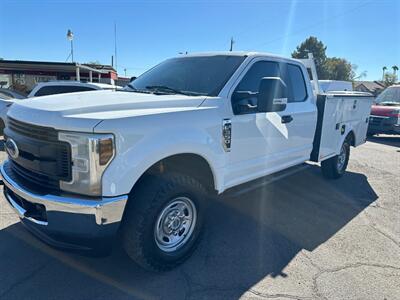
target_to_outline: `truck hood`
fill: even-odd
[[[8,112],[8,116],[24,122],[65,130],[91,132],[96,125],[100,122],[107,119],[117,119],[143,115],[164,113],[188,110],[192,110],[201,105],[206,96],[164,95],[147,94],[141,93],[118,91],[99,91],[64,94],[38,97],[16,102]]]
[[[394,113],[394,111],[398,111],[400,108],[400,102],[398,106],[392,106],[376,105],[372,105],[371,110],[371,115],[382,116],[392,116]]]

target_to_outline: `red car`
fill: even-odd
[[[389,87],[384,91],[377,97],[374,105],[372,105],[370,119],[369,121],[368,134],[371,135],[382,133],[383,134],[400,134],[400,85],[396,85]]]

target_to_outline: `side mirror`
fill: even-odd
[[[260,82],[258,96],[258,112],[277,112],[285,110],[287,103],[287,87],[281,78],[277,77],[263,77]]]

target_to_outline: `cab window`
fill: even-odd
[[[240,114],[257,113],[257,95],[260,82],[263,77],[279,77],[283,80],[287,87],[288,103],[299,102],[305,101],[307,98],[307,93],[305,81],[301,68],[294,64],[281,63],[268,61],[261,61],[254,63],[239,83],[232,95],[231,101],[234,114]]]
[[[292,64],[281,64],[280,68],[281,70],[281,76],[282,80],[286,83],[288,90],[288,102],[301,102],[307,100],[307,93],[305,81],[302,70],[299,66]]]
[[[253,64],[242,79],[236,88],[232,96],[232,107],[235,114],[257,113],[257,95],[259,87],[260,82],[263,77],[279,77],[279,67],[278,63],[274,62],[266,61],[260,61]]]

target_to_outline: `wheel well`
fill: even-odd
[[[354,147],[355,145],[355,136],[353,131],[351,131],[347,134],[346,139],[347,140],[349,140],[350,144],[350,145]]]
[[[182,173],[192,177],[199,181],[209,192],[215,192],[215,186],[214,177],[213,173],[209,164],[202,156],[195,154],[186,153],[184,154],[179,154],[167,157],[159,161],[150,167],[142,176],[142,177],[147,174],[162,174],[168,172],[173,172]]]

